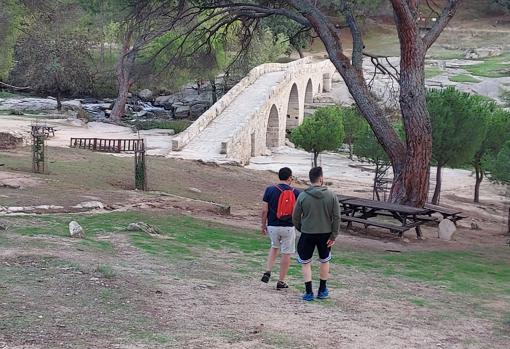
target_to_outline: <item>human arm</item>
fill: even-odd
[[[292,218],[293,224],[295,228],[299,231],[301,231],[301,227],[302,213],[303,213],[302,208],[302,204],[301,200],[298,199],[294,207]]]
[[[336,195],[332,193],[332,224],[331,229],[332,233],[331,234],[330,241],[333,241],[333,244],[331,244],[331,246],[333,245],[335,240],[339,232],[340,226],[340,208],[338,200]]]
[[[264,201],[262,204],[261,223],[261,232],[263,235],[267,235],[267,230],[268,212],[268,203]]]

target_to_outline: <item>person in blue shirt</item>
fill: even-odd
[[[295,253],[295,238],[296,234],[292,220],[292,216],[281,220],[277,217],[277,213],[279,198],[283,191],[288,190],[292,190],[296,199],[300,193],[297,189],[292,188],[291,184],[293,180],[291,168],[285,167],[280,169],[278,174],[280,182],[278,184],[267,187],[263,196],[262,221],[261,231],[263,235],[269,235],[271,242],[271,246],[267,260],[266,271],[263,275],[261,281],[265,283],[269,282],[271,276],[271,272],[279,253],[281,253],[280,269],[279,278],[276,286],[277,290],[289,288],[285,280],[290,265],[291,255]]]

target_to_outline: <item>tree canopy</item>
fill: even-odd
[[[293,130],[291,136],[291,140],[298,146],[309,152],[312,152],[314,157],[314,166],[317,166],[318,155],[322,152],[328,150],[337,150],[341,145],[343,140],[344,134],[342,119],[342,113],[339,107],[325,107],[317,110],[314,115],[305,119],[302,125]]]
[[[441,189],[441,169],[447,165],[453,167],[462,165],[470,161],[483,142],[486,134],[486,114],[490,112],[489,103],[485,98],[456,90],[452,87],[441,90],[429,90],[427,97],[427,105],[432,121],[432,133],[433,137],[432,158],[437,167],[436,180],[436,187],[432,201],[436,205],[439,201],[439,196]]]

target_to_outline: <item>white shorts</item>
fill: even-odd
[[[271,247],[280,249],[281,253],[286,254],[291,254],[295,253],[295,237],[296,235],[294,227],[270,226],[267,227],[269,237],[270,237],[271,241]]]

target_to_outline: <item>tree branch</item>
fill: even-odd
[[[434,43],[454,15],[461,1],[462,0],[448,0],[448,4],[444,8],[441,14],[434,25],[428,33],[423,37],[423,41],[427,50]]]

